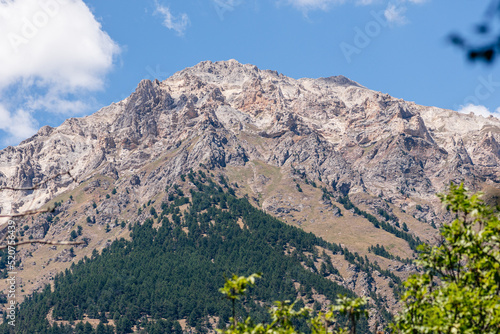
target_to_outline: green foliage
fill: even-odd
[[[418,264],[424,269],[424,273],[412,276],[406,283],[407,290],[403,297],[404,307],[392,328],[399,333],[500,333],[500,223],[496,214],[481,201],[480,194],[469,196],[462,183],[459,187],[451,183],[449,193],[438,195],[448,211],[455,214],[456,219],[449,224],[443,226],[441,230],[442,242],[436,246],[422,246]]]
[[[395,256],[385,249],[386,248],[382,245],[377,244],[376,246],[369,246],[368,251],[376,255],[387,258],[387,259],[396,260],[400,262],[406,263],[410,263],[414,262],[411,259],[405,258],[404,259],[399,256]]]
[[[394,259],[394,256],[387,251],[383,245],[380,246],[378,243],[376,246],[370,246],[368,249],[368,251],[377,255],[390,259]]]
[[[150,207],[150,213],[153,217],[154,215],[156,219],[157,215],[156,211],[154,207]]]
[[[263,276],[259,273],[255,273],[247,277],[234,275],[231,279],[227,279],[223,287],[218,290],[223,294],[227,296],[225,297],[232,300],[239,300],[246,291],[248,287],[251,287],[255,285],[255,278],[260,278]]]
[[[378,212],[378,214],[382,216],[387,221],[391,220],[395,222],[396,223],[398,223],[399,219],[395,216],[394,215],[390,215],[388,212],[381,208],[379,208],[377,212]]]
[[[235,300],[239,300],[246,291],[248,287],[251,287],[255,285],[255,278],[261,278],[261,273],[255,273],[247,277],[243,276],[238,276],[234,274],[231,279],[227,279],[223,287],[218,290],[232,301],[232,310],[233,314],[232,319],[233,325],[236,326],[235,305]]]
[[[272,320],[272,322],[268,324],[264,323],[259,323],[255,324],[252,318],[248,317],[243,323],[239,322],[235,323],[228,328],[223,330],[217,329],[218,333],[223,334],[243,333],[254,334],[276,334],[280,333],[284,334],[291,333],[298,333],[294,327],[294,320],[307,317],[309,314],[309,309],[305,308],[301,308],[298,312],[294,310],[294,304],[292,304],[288,301],[281,302],[277,301],[274,307],[270,309],[270,313]]]
[[[332,307],[332,311],[339,311],[340,314],[348,316],[351,324],[351,333],[356,334],[356,323],[362,315],[368,316],[368,312],[363,308],[367,303],[367,299],[363,298],[349,298],[346,296],[340,296],[337,300],[337,305]]]
[[[356,323],[362,315],[368,316],[367,312],[364,308],[367,303],[367,299],[363,298],[351,298],[344,296],[339,296],[336,301],[335,305],[330,306],[328,311],[315,314],[312,309],[307,307],[295,308],[297,302],[291,304],[289,300],[283,301],[275,301],[274,306],[270,308],[269,312],[271,317],[271,323],[254,323],[251,317],[247,317],[245,321],[241,323],[236,321],[235,317],[232,318],[232,324],[229,328],[217,331],[221,334],[249,333],[256,334],[301,334],[307,332],[297,327],[300,323],[295,320],[305,319],[309,325],[307,333],[318,334],[323,334],[334,333],[339,334],[348,332],[348,329],[337,325],[337,314],[343,315],[349,317],[351,329],[349,333],[356,334]],[[227,279],[223,289],[219,290],[234,302],[237,299],[246,291],[246,287],[250,285],[254,285],[255,278],[261,277],[261,274],[253,274],[248,277],[233,275],[233,279]],[[330,327],[337,327],[332,330],[330,332]]]

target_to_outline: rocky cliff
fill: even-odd
[[[436,229],[446,218],[435,195],[451,182],[464,182],[471,190],[483,190],[495,197],[500,179],[500,120],[418,105],[371,90],[342,76],[314,79],[292,79],[276,72],[231,60],[214,63],[207,61],[179,72],[162,82],[142,80],[132,95],[87,117],[69,119],[57,128],[45,127],[18,146],[0,150],[0,186],[31,187],[63,171],[70,171],[77,181],[65,176],[48,181],[33,191],[4,191],[0,202],[1,214],[16,213],[61,203],[56,213],[23,219],[23,237],[42,237],[66,241],[79,224],[89,242],[88,247],[75,249],[75,259],[107,245],[112,238],[128,235],[120,227],[120,221],[127,222],[140,209],[156,201],[160,203],[167,190],[189,171],[202,168],[227,177],[239,196],[248,196],[251,203],[282,219],[378,261],[384,269],[392,270],[404,278],[409,269],[399,261],[378,256],[368,251],[368,247],[379,243],[401,258],[412,257],[413,252],[408,243],[389,230],[374,227],[365,217],[341,205],[336,199],[348,197],[357,207],[391,226],[397,231],[405,231],[416,238],[432,242]],[[32,245],[24,250],[22,264],[27,272],[31,269],[30,282],[45,282],[73,258],[59,251]],[[389,290],[382,276],[370,284],[361,283],[367,279],[339,258],[338,263],[344,284],[361,294],[374,289]],[[35,283],[27,292],[39,286]]]
[[[288,171],[295,170],[323,183],[341,188],[350,193],[362,192],[383,198],[405,209],[418,200],[433,202],[435,193],[451,181],[464,181],[473,190],[500,182],[499,119],[460,114],[453,111],[421,106],[370,90],[342,76],[316,79],[292,79],[273,71],[263,70],[231,60],[224,62],[204,62],[177,73],[163,82],[143,80],[130,97],[84,118],[69,119],[57,128],[44,127],[34,136],[15,147],[8,147],[0,152],[0,182],[4,185],[28,187],[62,170],[69,170],[82,181],[100,172],[122,182],[135,182],[146,195],[152,195],[184,172],[203,163],[215,168],[230,166],[244,166],[250,161],[259,161]],[[43,193],[23,194],[13,193],[2,197],[2,212],[14,211],[38,206],[75,185],[61,183],[47,186]],[[156,160],[164,158],[164,162],[148,174],[136,171]]]

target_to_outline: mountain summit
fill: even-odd
[[[459,182],[463,179],[470,188],[479,189],[500,182],[499,119],[460,114],[450,110],[421,106],[370,90],[342,76],[316,79],[293,79],[269,70],[260,70],[255,66],[231,60],[218,62],[205,61],[177,73],[163,82],[142,80],[132,95],[87,117],[69,119],[57,128],[44,127],[34,136],[15,147],[10,147],[0,152],[0,182],[4,185],[28,187],[62,170],[69,170],[82,181],[98,173],[123,181],[139,177],[141,189],[153,195],[159,185],[163,187],[188,170],[204,163],[214,168],[245,165],[257,161],[288,171],[299,171],[312,180],[320,180],[328,185],[335,185],[351,193],[361,192],[383,198],[406,210],[414,204],[409,199],[432,201],[435,194],[451,181]],[[1,203],[3,211],[10,211],[9,202],[25,202],[12,209],[25,209],[27,205],[38,206],[69,188],[59,184],[55,189],[48,186],[44,194],[14,194]],[[147,173],[142,168],[158,159],[166,159],[159,169]],[[427,218],[432,219],[434,213],[429,213]]]

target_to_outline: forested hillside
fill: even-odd
[[[285,224],[249,204],[246,198],[238,199],[223,177],[215,182],[201,171],[187,175],[190,191],[186,194],[178,185],[170,188],[176,192],[155,209],[154,203],[149,203],[150,219],[129,225],[132,240],[117,240],[99,254],[95,249],[91,258],[86,258],[55,277],[53,290],[48,287],[41,293],[35,293],[21,305],[15,332],[5,322],[1,327],[1,333],[104,333],[129,333],[135,331],[147,333],[181,333],[181,326],[199,332],[225,327],[231,315],[231,304],[222,298],[218,290],[224,283],[224,278],[234,273],[245,275],[255,272],[263,272],[263,278],[245,301],[238,306],[237,315],[244,318],[250,312],[256,320],[265,320],[268,315],[266,310],[274,300],[300,300],[297,306],[308,304],[318,310],[336,299],[337,293],[352,296],[352,292],[334,282],[337,273],[328,254],[343,254],[348,261],[371,274],[376,269],[383,272],[379,267],[335,244],[328,243],[312,234]],[[377,307],[387,317],[382,301],[372,292],[369,308]],[[360,324],[361,334],[369,331],[366,317]],[[84,322],[94,320],[94,327]],[[384,272],[397,281],[396,276]]]

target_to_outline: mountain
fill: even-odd
[[[34,136],[15,147],[8,147],[0,152],[1,181],[3,185],[30,186],[62,170],[70,170],[80,180],[85,180],[99,173],[124,182],[134,179],[146,197],[158,191],[158,181],[164,186],[201,162],[215,168],[249,166],[256,160],[272,167],[305,173],[308,177],[351,193],[363,193],[378,196],[406,210],[419,200],[435,202],[434,194],[450,181],[465,181],[470,188],[479,189],[500,182],[498,131],[499,119],[457,113],[449,110],[421,106],[372,91],[342,76],[316,79],[292,79],[273,71],[263,70],[231,60],[226,62],[204,62],[175,74],[163,82],[143,80],[131,96],[88,117],[67,119],[59,128],[44,127]],[[12,211],[40,205],[75,185],[60,184],[56,187],[48,186],[45,194],[12,194],[2,200],[2,209],[8,211],[13,200]],[[138,170],[158,159],[166,159],[153,174]],[[434,206],[424,217],[429,220],[438,215]]]
[[[41,289],[61,271],[94,252],[109,248],[113,240],[123,238],[130,239],[130,231],[123,226],[146,221],[165,202],[174,201],[178,188],[186,194],[197,187],[185,177],[192,171],[203,171],[217,181],[227,180],[227,187],[237,198],[245,198],[255,207],[291,225],[312,233],[343,250],[331,255],[331,263],[339,273],[330,279],[359,295],[376,296],[391,313],[398,310],[397,295],[393,287],[415,268],[409,263],[419,242],[434,242],[438,227],[450,218],[440,205],[436,193],[444,190],[450,181],[463,182],[473,191],[483,190],[491,204],[498,200],[500,176],[500,120],[419,105],[376,92],[342,76],[314,79],[293,79],[278,73],[229,60],[215,63],[207,61],[181,71],[162,82],[143,80],[129,97],[86,117],[69,119],[57,128],[42,127],[36,135],[16,146],[0,150],[0,186],[27,188],[37,186],[34,190],[17,191],[5,190],[0,205],[3,214],[57,206],[54,212],[19,219],[19,240],[44,238],[51,240],[85,239],[87,244],[69,251],[68,247],[35,245],[23,247],[19,252],[23,294]],[[379,313],[369,320],[372,327],[384,317]],[[378,269],[365,268],[360,261],[376,263]],[[75,179],[65,176],[52,177],[67,170]]]

